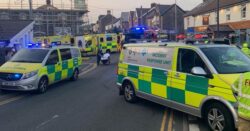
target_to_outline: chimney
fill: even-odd
[[[151,8],[156,7],[157,4],[155,3],[151,3]]]
[[[46,0],[46,4],[49,5],[51,5],[51,0]]]
[[[111,15],[111,10],[107,10],[107,15]]]

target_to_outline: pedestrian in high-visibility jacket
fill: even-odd
[[[238,99],[239,105],[238,110],[238,114],[240,118],[239,121],[239,131],[250,131],[250,79],[246,79],[250,77],[250,73],[246,73],[242,75],[241,76],[239,81],[238,92]]]
[[[242,49],[241,49],[243,53],[244,53],[249,56],[250,56],[250,51],[248,47],[248,43],[244,43]]]

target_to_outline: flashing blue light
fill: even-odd
[[[136,30],[140,30],[142,28],[137,27]]]
[[[34,45],[30,43],[26,45],[31,46]]]
[[[18,79],[21,78],[21,74],[14,74],[14,78]]]

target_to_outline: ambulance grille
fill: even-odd
[[[21,79],[22,78],[22,74],[18,73],[0,73],[0,78],[1,80],[10,81],[17,81]]]

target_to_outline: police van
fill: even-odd
[[[67,79],[70,79],[74,81],[78,79],[79,70],[79,66],[82,64],[82,60],[81,55],[79,48],[71,47],[58,47],[45,49],[40,48],[28,49],[23,49],[16,53],[11,60],[6,63],[0,67],[0,90],[8,90],[27,91],[36,90],[40,93],[46,92],[48,86],[56,82]]]
[[[129,102],[135,102],[138,97],[146,99],[166,106],[204,119],[212,130],[226,130],[224,131],[234,130],[237,126],[238,121],[237,108],[237,93],[235,89],[237,81],[242,73],[250,72],[250,59],[237,48],[232,46],[224,45],[190,45],[169,43],[171,44],[135,44],[125,45],[121,53],[118,68],[118,79],[117,83],[119,86],[120,95],[124,95],[125,100]]]

